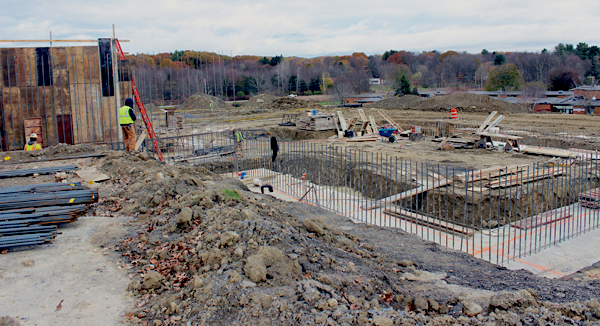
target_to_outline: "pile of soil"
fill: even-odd
[[[144,106],[147,112],[157,112],[159,109],[159,107],[153,103],[144,103]]]
[[[202,94],[195,94],[188,98],[183,104],[179,106],[178,111],[210,110],[210,101],[212,100],[214,109],[221,108],[229,108],[230,106],[221,99],[210,95]]]
[[[107,152],[107,148],[101,145],[87,144],[70,145],[61,143],[55,146],[41,149],[42,150],[31,151],[9,152],[0,152],[0,162],[4,162],[9,163],[17,161],[31,161],[41,159],[58,157],[76,156],[99,153]],[[8,160],[7,157],[11,157]]]
[[[243,107],[256,108],[268,108],[270,107],[272,102],[278,98],[274,95],[270,94],[261,94],[250,98],[247,102],[242,105]]]
[[[269,129],[269,132],[281,140],[300,140],[321,139],[325,139],[331,136],[337,135],[337,131],[333,130],[319,131],[313,131],[301,130],[294,126],[284,127],[274,127]]]
[[[417,105],[421,102],[426,100],[416,95],[403,95],[405,96],[387,98],[371,104],[362,105],[366,108],[372,107],[376,108],[391,109],[397,109],[401,108],[404,109],[413,107]]]
[[[275,100],[270,104],[269,108],[275,111],[291,111],[303,109],[310,110],[322,110],[323,108],[322,106],[316,103],[300,99],[294,98],[282,97],[284,98],[279,98]]]
[[[489,113],[496,110],[500,113],[524,113],[528,112],[527,108],[521,105],[506,102],[486,95],[482,95],[466,93],[454,93],[450,95],[434,96],[426,99],[422,99],[414,95],[407,95],[400,97],[396,97],[382,100],[372,104],[364,105],[368,107],[390,109],[412,109],[424,111],[447,111],[455,107],[460,112],[474,112]]]
[[[548,324],[597,322],[600,317],[600,305],[597,300],[588,300],[598,291],[594,284],[588,289],[571,282],[561,281],[562,296],[552,302],[545,301],[555,290],[556,281],[539,279],[526,272],[503,271],[492,265],[466,255],[446,250],[395,229],[356,225],[344,218],[307,205],[285,203],[266,195],[249,192],[239,181],[216,175],[201,167],[163,165],[149,159],[145,153],[134,155],[121,152],[114,152],[94,163],[119,186],[97,206],[97,213],[134,216],[138,219],[132,226],[133,233],[115,248],[129,263],[124,267],[131,272],[129,289],[138,299],[135,309],[127,314],[127,319],[134,324],[154,325],[273,324],[303,324],[438,325],[499,323],[504,324]],[[512,290],[482,295],[476,290],[468,288],[469,284],[483,289]],[[445,286],[446,282],[461,285],[459,289]],[[560,303],[580,297],[583,302]]]

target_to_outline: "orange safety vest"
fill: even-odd
[[[30,145],[26,144],[25,147],[25,151],[29,151],[38,150],[42,148],[40,144],[36,143],[34,145]]]

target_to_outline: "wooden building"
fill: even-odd
[[[131,97],[130,67],[128,61],[120,61],[115,57],[111,38],[99,39],[97,46],[16,48],[0,48],[0,149],[5,150],[17,150],[22,149],[32,131],[38,133],[44,147],[53,146],[59,143],[75,144],[88,143],[114,143],[119,141],[118,109],[127,97]]]

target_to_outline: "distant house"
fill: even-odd
[[[371,85],[380,85],[384,84],[384,79],[382,78],[370,78],[368,82]]]
[[[363,104],[376,102],[382,99],[384,95],[379,93],[369,93],[367,94],[354,95],[347,97],[344,101],[344,106],[362,106]]]

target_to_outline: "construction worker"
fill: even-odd
[[[211,113],[213,113],[213,102],[214,101],[210,100],[209,108],[210,108]]]
[[[119,109],[119,123],[122,128],[124,143],[126,151],[135,151],[136,135],[134,129],[134,123],[136,119],[133,109],[133,101],[130,97],[125,100],[125,105]]]
[[[243,151],[243,134],[239,130],[231,128],[230,130],[233,134],[235,138],[236,144],[236,150],[241,151]]]
[[[36,133],[32,133],[29,138],[30,139],[25,146],[24,150],[27,151],[31,151],[38,150],[42,149],[42,148],[41,144],[37,143],[37,139],[38,137]]]

